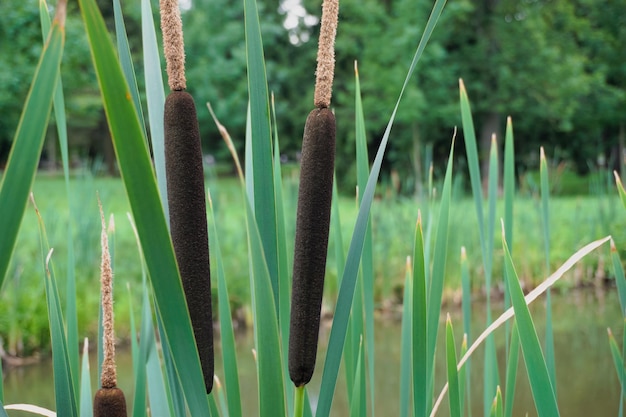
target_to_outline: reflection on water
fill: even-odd
[[[553,296],[553,312],[557,373],[557,396],[562,416],[577,417],[617,415],[619,404],[619,388],[608,345],[606,328],[610,327],[620,341],[622,322],[616,292],[596,293],[589,291],[571,291],[566,294]],[[375,328],[376,362],[376,414],[380,416],[395,416],[399,414],[400,322],[379,320]],[[54,394],[51,362],[47,361],[37,365],[5,371],[5,404],[18,403],[30,403],[54,409]],[[256,395],[249,394],[256,392],[256,375],[252,352],[253,342],[252,331],[239,336],[237,343],[241,390],[244,400],[244,416],[255,416],[257,412]],[[514,416],[536,416],[521,353],[520,355]],[[479,348],[472,360],[473,416],[482,415],[482,383],[483,351]],[[130,353],[122,351],[118,355],[118,382],[127,394],[127,401],[132,402],[132,382]],[[331,416],[347,416],[349,409],[345,392],[345,374],[341,368]],[[310,395],[314,401],[318,393],[328,333],[327,329],[321,335],[316,372],[310,386]],[[544,333],[545,306],[541,298],[530,307],[540,339]],[[484,327],[485,315],[482,304],[475,304],[472,313],[474,338]],[[502,381],[504,374],[504,329],[496,331],[496,343]],[[445,372],[444,357],[440,354],[437,359],[436,394],[444,384]],[[457,334],[457,341],[461,340],[462,317],[459,310],[453,309],[451,313]],[[216,364],[216,375],[223,377],[219,349]],[[445,400],[437,416],[449,415]],[[92,359],[92,386],[96,386],[96,369]],[[24,413],[10,412],[10,417],[19,417],[29,415]],[[496,305],[494,315],[501,313],[502,305]],[[443,345],[442,330],[438,347]]]

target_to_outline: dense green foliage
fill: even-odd
[[[626,41],[625,0],[606,1],[577,0],[568,2],[507,0],[451,1],[440,23],[447,30],[436,30],[416,76],[407,89],[405,99],[410,105],[400,107],[383,169],[399,171],[404,192],[420,188],[432,154],[438,163],[444,160],[453,127],[460,123],[456,108],[459,77],[464,79],[476,104],[474,114],[485,157],[491,133],[503,134],[505,117],[510,114],[516,123],[518,168],[537,168],[539,143],[556,160],[569,162],[577,172],[585,172],[601,163],[619,167],[620,141],[624,135],[624,111],[626,103],[626,78],[623,45]],[[392,106],[430,6],[413,0],[342,0],[340,11],[341,26],[337,36],[337,65],[333,105],[338,121],[337,160],[348,160],[354,146],[354,60],[359,60],[368,141],[375,148]],[[228,128],[241,155],[243,151],[247,100],[246,63],[243,24],[243,3],[224,0],[193,0],[191,9],[183,11],[189,89],[196,101],[205,152],[224,162],[230,158],[204,103],[210,102],[222,123]],[[302,133],[302,121],[312,104],[317,29],[315,17],[321,13],[320,0],[305,0],[302,8],[283,9],[286,2],[259,2],[269,89],[275,94],[282,153],[293,160],[297,157]],[[104,116],[98,106],[98,95],[83,29],[75,6],[69,5],[67,46],[63,67],[68,110],[71,152],[77,161],[113,160],[103,126]],[[40,48],[37,10],[32,0],[13,3],[0,18],[0,79],[6,87],[0,95],[0,160],[4,162]],[[137,80],[142,84],[139,2],[122,2],[131,49],[136,59]],[[343,176],[355,166],[342,162],[338,179],[351,190],[353,175]],[[45,154],[49,160],[55,161],[55,139],[52,133]],[[112,4],[99,0],[105,18],[112,21]]]

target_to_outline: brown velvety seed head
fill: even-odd
[[[118,388],[100,388],[95,395],[93,405],[93,413],[94,417],[127,417],[126,403],[123,391]]]
[[[169,94],[165,104],[164,119],[166,174],[171,235],[180,272],[199,354],[207,393],[212,390],[214,369],[212,312],[208,236],[206,217],[205,187],[202,160],[202,152],[195,105],[192,96],[184,91],[174,91]]]
[[[335,116],[328,108],[317,109],[311,112],[307,118],[303,138],[301,168],[297,214],[291,307],[289,347],[288,362],[290,377],[296,386],[302,386],[310,381],[315,366],[328,243],[334,170],[335,146]]]

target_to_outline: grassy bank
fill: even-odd
[[[140,305],[141,267],[134,237],[127,217],[130,207],[120,179],[77,175],[72,182],[74,218],[71,219],[75,246],[79,329],[81,336],[93,337],[97,331],[98,292],[92,290],[99,280],[100,244],[99,239],[100,227],[96,193],[100,196],[107,210],[106,216],[113,215],[115,220],[114,263],[116,278],[115,295],[119,337],[126,339],[130,336],[129,297],[133,297],[134,305]],[[0,334],[9,353],[26,354],[48,348],[49,337],[41,275],[39,236],[34,209],[30,205],[20,230],[16,249],[0,300]],[[372,208],[373,252],[376,304],[380,307],[401,301],[406,259],[413,247],[413,230],[419,209],[428,217],[429,201],[403,197],[385,197],[375,200]],[[619,209],[617,195],[553,197],[550,203],[552,224],[551,265],[553,271],[581,245],[611,232],[619,248],[626,247],[625,220],[614,212]],[[245,212],[239,185],[236,180],[208,178],[207,184],[212,196],[232,308],[245,315],[249,311],[250,295],[248,267],[239,254],[246,252]],[[467,249],[473,293],[482,296],[484,284],[477,225],[471,198],[456,192],[451,209],[450,228],[456,232],[450,235],[445,295],[448,300],[457,300],[461,285],[459,259],[462,244]],[[542,245],[542,232],[538,198],[529,195],[515,199],[515,215],[516,263],[521,281],[530,288],[545,278],[545,256]],[[62,178],[40,173],[32,190],[46,225],[50,243],[57,259],[63,260],[67,257],[66,234],[69,211]],[[608,258],[594,254],[581,263],[571,277],[558,283],[561,288],[590,284],[610,274]],[[294,235],[297,175],[289,175],[284,180],[287,235]],[[342,195],[339,204],[343,236],[349,236],[356,218],[357,206],[354,196]],[[332,309],[337,289],[337,266],[334,256],[328,259],[327,308]],[[495,283],[502,283],[501,257],[496,257],[494,267]],[[58,262],[56,274],[64,282],[66,262]],[[336,241],[331,238],[329,253],[334,253]],[[344,237],[343,248],[348,250],[348,242]],[[498,217],[502,217],[502,207],[498,206]]]

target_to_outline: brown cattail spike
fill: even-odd
[[[117,386],[115,360],[115,348],[114,325],[113,309],[112,284],[113,279],[112,274],[111,262],[109,250],[106,223],[101,203],[98,197],[98,201],[100,212],[102,225],[101,240],[102,251],[101,268],[101,298],[103,317],[103,358],[101,378],[101,386],[104,388],[112,388]]]
[[[127,417],[127,414],[125,397],[122,390],[118,388],[100,388],[95,395],[93,405],[93,417]]]
[[[330,106],[332,91],[332,86],[334,75],[335,58],[334,49],[338,20],[339,0],[323,0],[322,13],[317,60],[316,81],[314,97],[314,106],[320,108],[326,108]]]
[[[161,28],[163,37],[164,53],[166,61],[166,69],[168,76],[168,82],[169,86],[172,91],[178,91],[186,89],[185,68],[185,57],[182,26],[182,21],[179,6],[177,0],[160,0]]]
[[[302,148],[302,156],[297,211],[289,341],[288,366],[291,380],[298,387],[310,382],[315,366],[328,243],[334,170],[335,142],[335,116],[329,108],[313,109],[309,115],[305,125]]]
[[[211,393],[214,371],[213,342],[213,330],[211,304],[211,291],[206,203],[201,143],[195,105],[192,96],[184,91],[172,91],[165,101],[164,124],[166,175],[171,235],[199,354],[207,393]]]

